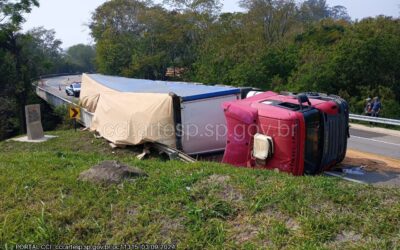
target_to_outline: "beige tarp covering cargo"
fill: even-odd
[[[102,85],[86,74],[83,73],[80,98],[80,105],[95,114],[94,115],[90,129],[98,132],[106,139],[118,145],[137,145],[146,142],[159,142],[172,147],[176,147],[176,141],[174,123],[173,101],[171,96],[167,94],[143,93],[135,93],[119,92]]]

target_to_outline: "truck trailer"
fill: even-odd
[[[240,88],[225,86],[213,86],[194,83],[159,81],[110,76],[98,74],[83,74],[80,101],[81,106],[94,114],[92,119],[91,130],[96,131],[102,136],[116,145],[136,145],[148,142],[158,142],[192,155],[217,152],[225,151],[226,136],[222,127],[226,124],[221,104],[225,102],[241,99],[242,92]],[[251,89],[246,89],[247,93]]]

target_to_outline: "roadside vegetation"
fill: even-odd
[[[155,157],[139,162],[134,156],[141,152],[141,147],[113,150],[103,139],[95,139],[90,132],[52,131],[57,138],[41,144],[29,144],[5,141],[0,143],[0,249],[10,249],[16,244],[24,243],[81,244],[166,243],[177,244],[179,248],[196,249],[222,248],[229,249],[254,249],[258,248],[279,249],[397,249],[400,245],[399,231],[400,225],[400,191],[396,189],[379,188],[351,183],[328,177],[295,177],[271,171],[236,168],[215,163],[200,162],[191,165],[178,162],[164,162]],[[149,176],[117,185],[98,185],[77,181],[79,173],[105,160],[116,160],[143,169]]]
[[[62,41],[56,38],[56,32],[53,30],[47,30],[42,27],[35,28],[26,32],[21,32],[21,27],[28,13],[34,8],[39,7],[39,1],[35,0],[0,0],[0,104],[0,140],[10,137],[17,134],[24,133],[25,129],[25,105],[36,103],[43,103],[35,95],[32,83],[42,75],[61,73],[89,72],[94,71],[94,58],[95,50],[93,46],[85,45],[79,45],[73,46],[65,51],[61,49]],[[50,122],[47,118],[48,123],[57,123],[59,118],[55,117]],[[43,111],[49,111],[49,107],[43,104]]]

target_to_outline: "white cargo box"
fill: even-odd
[[[97,102],[101,97],[96,99],[96,96],[106,95],[109,100],[115,96],[114,99],[118,99],[118,94],[109,94],[111,91],[119,93],[125,93],[121,95],[120,102],[126,101],[130,109],[134,110],[136,106],[127,102],[126,93],[134,93],[136,97],[142,99],[144,95],[137,94],[166,94],[172,96],[172,105],[173,111],[163,107],[166,112],[170,111],[175,128],[175,147],[188,154],[198,154],[215,152],[224,150],[226,145],[226,123],[222,107],[221,106],[223,102],[240,99],[241,90],[238,88],[222,86],[212,86],[192,83],[174,82],[143,80],[93,74],[88,75],[84,74],[82,82],[81,99],[81,103],[86,102],[89,107],[94,99]],[[153,119],[145,115],[136,114],[132,119],[139,121],[142,119]],[[111,109],[119,105],[110,106],[106,109]],[[112,100],[113,104],[120,100]],[[113,110],[106,110],[111,114]],[[94,119],[96,122],[96,111]],[[90,89],[87,85],[92,85]],[[132,112],[126,115],[132,115]]]

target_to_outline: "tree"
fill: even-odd
[[[25,132],[25,114],[24,110],[25,106],[31,102],[34,95],[32,84],[32,80],[42,74],[53,72],[57,69],[57,65],[62,63],[61,48],[60,49],[61,42],[55,38],[55,32],[39,28],[34,29],[26,33],[20,32],[20,25],[24,21],[23,14],[31,11],[33,6],[38,6],[38,1],[30,0],[23,0],[19,1],[1,1],[0,6],[0,84],[0,103],[2,103],[0,110],[0,139],[6,138],[17,133]]]
[[[61,44],[62,46],[62,42],[56,38],[56,34],[54,30],[47,30],[42,27],[38,27],[30,30],[25,34],[26,39],[22,42],[25,43],[21,46],[23,49],[25,57],[28,62],[31,69],[33,75],[42,75],[59,72],[59,68],[62,67],[63,62]]]
[[[23,14],[26,13],[30,13],[32,9],[32,7],[38,7],[40,3],[36,0],[22,0],[16,1],[2,0],[0,3],[0,25],[9,24],[16,25],[14,26],[19,26],[24,20]]]
[[[0,59],[1,63],[0,78],[0,102],[5,104],[0,111],[0,120],[3,120],[0,124],[0,140],[9,134],[14,132],[18,126],[22,132],[24,129],[24,117],[23,106],[26,101],[27,87],[27,81],[30,81],[29,71],[23,61],[22,50],[20,42],[23,38],[23,35],[19,34],[18,31],[21,24],[24,21],[23,14],[31,11],[32,7],[40,5],[37,0],[26,0],[14,1],[2,0],[0,3]]]
[[[220,0],[164,0],[163,3],[171,6],[176,8],[176,10],[180,11],[184,11],[193,12],[198,14],[202,14],[217,15],[220,13],[222,6]]]
[[[301,20],[307,23],[310,23],[328,18],[331,18],[335,20],[341,20],[350,21],[351,19],[347,12],[347,8],[343,6],[339,5],[331,7],[326,3],[326,0],[307,0],[300,4],[299,15]]]
[[[261,31],[263,35],[264,40],[268,43],[273,43],[285,37],[285,36],[289,31],[293,24],[296,13],[296,5],[294,0],[240,0],[240,6],[248,10],[248,15],[254,20],[253,24],[261,26]]]
[[[301,3],[300,8],[300,16],[303,21],[308,22],[313,22],[321,20],[330,17],[330,11],[329,7],[326,2],[326,0],[308,0]]]
[[[79,44],[71,47],[67,49],[65,56],[66,62],[70,64],[77,72],[94,72],[95,70],[95,64],[94,66],[95,60],[96,52],[93,46],[89,45]]]
[[[146,31],[144,26],[140,19],[146,10],[146,4],[140,1],[132,0],[113,0],[105,3],[97,8],[92,16],[92,20],[90,24],[91,33],[96,43],[96,62],[99,72],[112,75],[117,74],[121,75],[130,65],[134,51],[139,47],[136,42],[140,40]]]
[[[351,20],[351,19],[347,11],[347,8],[343,6],[339,5],[338,5],[330,8],[329,15],[332,18],[336,20],[344,20],[350,22]]]
[[[192,64],[196,57],[196,47],[202,40],[202,35],[212,21],[212,17],[207,13],[169,11],[160,6],[154,5],[139,1],[131,0],[112,0],[99,7],[93,15],[91,25],[92,34],[96,42],[96,62],[99,72],[107,74],[112,74],[153,79],[165,79],[166,69],[171,66],[187,66]]]

